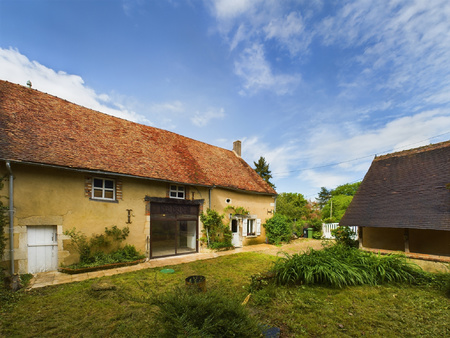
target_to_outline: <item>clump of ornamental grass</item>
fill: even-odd
[[[428,275],[424,272],[416,265],[407,261],[405,256],[400,254],[395,254],[384,256],[341,245],[335,245],[321,250],[314,250],[301,254],[284,254],[284,257],[279,257],[274,263],[272,271],[278,284],[306,284],[308,285],[317,284],[340,288],[347,286],[360,285],[377,285],[392,282],[400,282],[413,283],[420,280],[422,281],[429,280]]]

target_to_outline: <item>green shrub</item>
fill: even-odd
[[[116,226],[110,228],[106,227],[104,234],[94,235],[89,239],[82,233],[73,228],[72,230],[63,232],[66,235],[71,237],[71,246],[80,254],[80,262],[72,265],[69,268],[79,268],[92,267],[116,263],[135,261],[146,257],[135,249],[134,245],[126,245],[122,248],[120,245],[122,241],[126,239],[129,234],[129,228],[127,227],[120,229]]]
[[[289,242],[292,236],[292,226],[287,217],[281,214],[275,214],[272,218],[268,219],[264,225],[269,243],[278,245],[282,242]]]
[[[157,306],[159,310],[156,317],[164,332],[161,336],[168,337],[257,337],[261,335],[260,334],[256,320],[251,317],[247,309],[238,302],[228,296],[224,295],[222,291],[213,289],[206,292],[199,292],[191,289],[183,288],[178,288],[171,292],[153,297],[152,304]]]
[[[232,234],[230,229],[228,225],[223,224],[224,215],[221,215],[216,211],[208,208],[206,214],[201,214],[200,219],[203,224],[204,228],[202,231],[206,237],[207,246],[212,249],[216,249],[224,247],[231,247],[232,245],[231,238],[232,240]]]
[[[125,247],[110,253],[101,252],[97,252],[91,256],[89,260],[70,265],[68,268],[76,269],[83,268],[93,267],[111,264],[137,261],[137,260],[145,258],[145,255],[141,254],[133,245],[126,245]]]
[[[335,238],[337,244],[341,244],[345,246],[352,247],[357,247],[358,245],[358,241],[354,239],[356,235],[356,233],[349,228],[351,227],[345,226],[338,226],[337,228],[332,230],[331,233]]]
[[[275,261],[273,269],[277,283],[282,284],[318,284],[341,288],[346,286],[367,284],[368,285],[377,285],[389,282],[402,282],[413,283],[425,278],[425,273],[415,265],[407,262],[406,257],[399,254],[383,256],[367,252],[341,245],[336,245],[320,250],[312,250],[303,254],[285,254],[285,257],[280,257]]]

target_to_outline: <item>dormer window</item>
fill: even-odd
[[[174,185],[170,185],[170,190],[169,194],[170,198],[185,199],[185,188],[184,186]]]
[[[94,178],[93,180],[92,195],[92,199],[109,200],[115,200],[115,181],[112,179]]]

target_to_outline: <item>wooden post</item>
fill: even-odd
[[[404,237],[405,253],[410,253],[409,242],[409,229],[405,229],[404,232]]]
[[[358,228],[358,235],[359,245],[359,249],[362,249],[363,247],[363,229],[360,225]]]

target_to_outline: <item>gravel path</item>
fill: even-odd
[[[317,250],[323,249],[323,242],[320,240],[308,239],[300,238],[290,242],[292,243],[282,245],[278,247],[272,246],[271,248],[260,251],[260,252],[271,255],[277,255],[283,252],[290,254],[309,251],[311,248]]]

